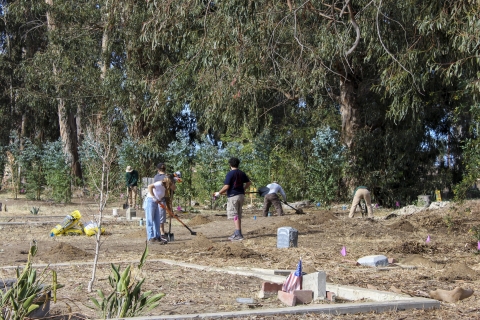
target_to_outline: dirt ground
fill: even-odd
[[[479,294],[480,256],[476,241],[469,230],[477,225],[480,229],[480,201],[472,200],[462,204],[450,203],[443,208],[402,215],[400,210],[376,209],[374,220],[363,219],[360,214],[350,220],[341,203],[328,210],[311,206],[302,209],[306,214],[300,215],[289,209],[283,217],[263,217],[260,210],[245,209],[242,224],[245,241],[232,243],[226,239],[233,231],[233,221],[227,219],[224,211],[204,211],[199,208],[200,213],[178,213],[179,218],[198,234],[194,236],[176,220],[172,221],[171,229],[175,240],[165,245],[155,243],[150,245],[146,264],[138,276],[146,279],[142,289],[166,293],[159,306],[146,315],[169,315],[286,307],[277,298],[257,299],[256,294],[260,290],[262,279],[202,271],[169,265],[154,260],[167,259],[209,266],[223,267],[230,266],[293,270],[301,257],[305,273],[324,269],[330,282],[388,291],[400,291],[413,295],[423,296],[431,290],[440,289],[450,290],[458,286],[475,290],[473,297],[454,303],[442,303],[441,309],[428,311],[421,310],[336,316],[324,315],[281,316],[293,319],[480,319]],[[34,239],[38,245],[38,253],[34,260],[35,264],[50,264],[49,268],[57,271],[59,282],[65,286],[58,291],[58,302],[50,307],[52,315],[75,314],[85,318],[98,318],[89,297],[97,297],[97,292],[87,293],[87,285],[92,276],[92,266],[95,249],[95,239],[86,235],[50,237],[50,230],[72,211],[80,210],[83,223],[89,222],[98,211],[93,200],[75,199],[70,205],[55,205],[44,202],[11,199],[9,194],[0,193],[3,209],[0,213],[0,275],[2,279],[14,278],[14,266],[22,267],[26,261],[30,244]],[[106,232],[103,237],[94,288],[110,293],[108,278],[111,263],[121,266],[122,270],[129,264],[137,265],[146,244],[145,226],[140,226],[138,219],[126,221],[122,203],[110,203],[104,211],[104,225]],[[381,254],[417,268],[393,268],[385,271],[354,265],[361,256]],[[276,249],[277,229],[283,226],[289,226],[299,230],[298,248]],[[246,305],[235,302],[238,297],[255,298],[255,305]],[[31,207],[41,208],[37,216],[30,213]],[[113,208],[118,208],[119,217],[112,217]],[[344,245],[347,251],[345,258],[339,253]],[[137,210],[137,217],[143,217],[143,210]],[[255,319],[268,319],[274,317],[255,317]]]

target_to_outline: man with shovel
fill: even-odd
[[[268,216],[268,212],[272,204],[275,208],[277,213],[277,216],[283,216],[284,214],[281,202],[277,194],[278,193],[280,193],[285,203],[286,201],[286,195],[282,187],[275,181],[274,182],[269,184],[266,186],[269,190],[267,194],[265,195],[264,200],[263,212],[263,216],[266,217]]]
[[[228,160],[231,170],[228,172],[224,181],[224,185],[220,191],[214,193],[214,197],[217,197],[221,194],[226,194],[228,198],[227,203],[227,219],[234,219],[235,229],[234,234],[227,239],[233,241],[239,241],[243,240],[243,236],[241,230],[242,206],[243,206],[245,193],[245,189],[248,189],[251,183],[247,175],[242,171],[238,169],[240,162],[238,158],[233,157]]]

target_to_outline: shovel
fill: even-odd
[[[169,229],[167,234],[167,238],[169,242],[175,241],[174,240],[174,235],[175,234],[171,233],[171,215],[169,218]]]
[[[196,235],[196,232],[193,231],[184,223],[173,213],[171,211],[169,208],[161,203],[160,202],[160,206],[164,209],[165,209],[167,213],[168,213],[170,217],[174,217],[177,220],[185,227],[190,231],[191,235]]]
[[[282,201],[284,204],[293,209],[294,209],[297,214],[304,214],[303,210],[301,209],[297,209],[290,205],[285,201]]]

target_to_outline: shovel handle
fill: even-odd
[[[189,230],[192,235],[196,235],[196,232],[193,231],[184,223],[174,214],[173,213],[169,208],[162,203],[160,203],[160,206],[164,209],[165,209],[167,213],[168,213],[170,217],[174,217],[177,220],[185,227]]]

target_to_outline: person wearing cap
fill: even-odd
[[[371,197],[370,192],[366,186],[359,186],[354,190],[353,195],[354,196],[353,200],[349,215],[350,218],[353,218],[354,216],[357,205],[360,203],[361,199],[364,199],[366,203],[368,215],[368,218],[373,218],[374,216],[372,210],[371,201]]]
[[[224,185],[220,191],[214,193],[214,197],[218,197],[222,194],[226,194],[228,198],[227,201],[227,218],[234,220],[235,229],[234,234],[227,238],[232,241],[239,241],[243,240],[243,237],[241,229],[242,207],[244,202],[245,189],[248,189],[251,183],[247,175],[242,171],[238,169],[240,162],[238,158],[233,157],[229,159],[230,170],[227,174],[224,181]]]
[[[127,194],[129,205],[129,207],[134,208],[136,208],[137,198],[137,193],[138,189],[137,185],[139,176],[138,177],[138,172],[131,167],[132,166],[127,166],[126,171],[125,177],[127,186]]]
[[[269,188],[269,190],[267,194],[266,194],[264,198],[263,215],[264,217],[268,216],[268,212],[272,204],[275,208],[278,216],[283,216],[284,214],[282,206],[280,199],[276,193],[280,193],[285,203],[286,201],[286,195],[282,187],[275,181],[274,182],[269,184],[265,187]]]

